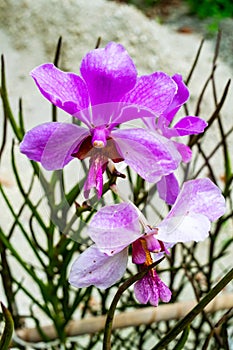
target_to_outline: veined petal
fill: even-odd
[[[147,130],[138,128],[134,129],[114,130],[111,135],[115,141],[119,154],[121,154],[127,164],[142,177],[147,181],[152,182],[156,182],[160,180],[161,176],[167,175],[174,171],[178,166],[181,159],[180,155],[174,146],[173,142],[157,133]]]
[[[72,266],[71,271],[69,277],[69,283],[78,288],[87,287],[93,285],[99,288],[104,289],[108,288],[117,282],[123,275],[126,269],[128,257],[127,248],[117,254],[110,257],[103,253],[94,245],[84,251],[75,261]]]
[[[129,102],[139,106],[143,106],[150,109],[158,116],[168,107],[172,100],[177,90],[177,86],[173,79],[166,74],[162,72],[156,72],[150,75],[138,77],[135,87],[124,96],[123,96],[121,101],[129,103]]]
[[[132,248],[132,262],[135,264],[141,264],[145,263],[146,259],[146,253],[144,249],[140,240],[141,239],[139,239],[134,242],[133,241]]]
[[[90,102],[88,91],[86,84],[82,78],[73,73],[66,73],[55,67],[52,63],[48,63],[37,67],[33,71],[32,69],[31,75],[43,96],[56,106],[62,109],[68,113],[72,115],[76,113],[80,110],[84,109],[88,107]]]
[[[140,303],[145,304],[149,301],[151,305],[156,306],[158,306],[159,300],[160,299],[164,302],[169,302],[172,294],[170,290],[166,285],[158,276],[155,271],[150,271],[141,279],[135,283],[134,287],[134,291],[136,298]]]
[[[186,145],[179,142],[177,142],[173,141],[174,145],[175,146],[177,150],[180,154],[182,158],[182,160],[184,163],[188,163],[191,160],[192,156],[192,151],[189,146]]]
[[[152,111],[145,107],[122,102],[110,102],[108,103],[104,103],[92,106],[92,107],[85,110],[80,111],[73,116],[80,120],[81,120],[90,128],[102,126],[106,126],[107,130],[112,130],[116,126],[121,123],[145,117],[149,119],[157,117]]]
[[[166,243],[168,242],[163,242],[164,250],[165,251],[161,251],[157,253],[153,254],[153,261],[157,261],[161,259],[165,254],[169,255],[170,254],[169,249],[170,249],[177,243],[172,242]]]
[[[174,174],[172,173],[168,175],[161,178],[161,180],[157,183],[157,187],[159,194],[160,198],[164,200],[167,204],[171,205],[174,204],[179,192],[179,185],[177,180]]]
[[[90,165],[88,175],[86,180],[84,184],[84,197],[88,199],[90,191],[92,188],[96,188],[98,199],[101,197],[103,189],[103,172],[105,171],[108,160],[106,157],[96,156],[90,158]]]
[[[142,235],[140,231],[140,226],[137,212],[134,208],[130,203],[122,203],[103,207],[95,214],[91,222],[88,226],[87,233],[96,244],[99,250],[109,255],[113,255],[120,251],[137,239]]]
[[[197,242],[202,241],[208,237],[210,228],[210,222],[206,216],[201,214],[192,213],[181,216],[177,216],[166,218],[157,226],[158,230],[158,235],[157,233],[156,238],[160,240],[168,243],[179,242],[186,242],[195,241]]]
[[[156,282],[155,282],[158,289],[159,294],[159,298],[164,302],[169,302],[171,298],[172,294],[170,290],[166,284],[159,278],[157,274],[156,273],[155,279],[156,277]]]
[[[143,118],[143,121],[147,128],[152,131],[156,131],[156,132],[158,131],[157,120],[156,118]],[[162,119],[161,118],[160,116],[158,120]]]
[[[40,161],[43,167],[48,170],[54,170],[62,168],[74,158],[71,155],[80,143],[89,135],[89,131],[87,129],[77,126],[73,124],[59,123],[46,123],[48,124],[43,124],[31,130],[26,134],[24,139],[21,145],[21,152],[25,153],[29,158],[35,160]],[[36,158],[32,158],[33,153],[36,154]]]
[[[110,41],[105,48],[96,49],[88,53],[83,59],[81,63],[80,71],[87,84],[91,99],[92,105],[117,101],[119,101],[125,93],[133,88],[136,82],[137,71],[131,58],[123,46]]]
[[[176,94],[175,94],[173,99],[169,106],[168,107],[164,112],[163,115],[166,119],[167,121],[167,125],[170,124],[176,114],[182,105],[188,100],[189,96],[189,91],[187,87],[184,83],[180,74],[175,74],[172,78],[177,85],[178,89]]]
[[[134,285],[134,293],[137,300],[142,304],[147,304],[151,296],[151,288],[147,275],[141,279],[137,281]],[[159,297],[158,292],[157,294],[155,289],[154,302],[155,306],[159,305],[158,304]]]
[[[214,221],[224,214],[225,210],[225,200],[221,193],[220,189],[207,178],[202,179],[198,179],[187,181],[183,186],[171,210],[167,216],[158,226],[158,233],[156,238],[166,242],[185,242],[193,240],[197,241],[205,239],[208,235],[210,227],[210,221]]]
[[[156,116],[155,112],[148,108],[149,107],[143,106],[121,102],[120,105],[121,108],[120,113],[117,114],[113,120],[116,125],[122,123],[132,120],[145,118],[147,119],[151,119],[155,120]]]
[[[60,123],[56,122],[48,122],[50,123],[45,123],[33,128],[25,134],[23,139],[21,143],[20,144],[20,152],[24,154],[30,159],[35,161],[40,162],[46,145],[51,136],[60,125]]]
[[[176,123],[173,128],[170,129],[170,132],[174,134],[171,136],[183,136],[197,134],[202,133],[208,124],[202,119],[198,117],[192,116],[188,116],[183,118]]]
[[[62,168],[74,158],[71,155],[73,151],[77,146],[90,132],[86,129],[75,125],[56,122],[42,124],[32,129],[26,133],[23,140],[20,145],[20,151],[30,159],[41,163],[46,170],[54,170]]]
[[[157,252],[155,251],[159,252],[161,250],[161,246],[157,239],[156,238],[156,237],[157,230],[155,230],[156,233],[154,234],[148,234],[144,236],[144,238],[146,242],[147,249],[151,252]]]
[[[225,213],[225,200],[221,193],[220,189],[208,178],[202,178],[188,181],[184,183],[175,203],[167,217],[171,217],[184,214],[188,212],[190,213],[192,212],[201,214],[206,216],[211,221],[217,220],[221,216]]]

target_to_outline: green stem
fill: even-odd
[[[214,288],[212,288],[208,294],[182,319],[176,325],[171,331],[167,333],[165,337],[160,340],[151,350],[160,350],[165,349],[168,344],[189,325],[190,325],[194,318],[200,313],[201,313],[208,303],[214,299],[218,293],[222,291],[225,286],[233,279],[233,267],[217,284]]]
[[[1,303],[1,305],[3,313],[5,320],[5,325],[4,330],[2,336],[0,340],[0,349],[3,350],[8,350],[11,341],[14,328],[14,323],[11,314],[7,308]]]
[[[103,346],[103,350],[111,350],[111,335],[114,316],[117,304],[121,297],[124,291],[128,289],[131,285],[145,276],[148,272],[150,270],[161,262],[164,258],[163,256],[163,258],[155,262],[147,267],[143,268],[143,270],[131,277],[122,284],[119,288],[117,292],[114,297],[108,312],[105,324],[104,335]]]
[[[6,86],[5,71],[5,66],[4,57],[5,56],[1,55],[1,81],[0,92],[3,105],[4,116],[9,120],[13,130],[19,142],[20,141],[21,141],[23,137],[22,131],[20,129],[16,122],[12,112],[8,98],[7,90]]]

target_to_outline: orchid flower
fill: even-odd
[[[199,117],[195,116],[187,116],[181,119],[173,126],[171,124],[180,108],[186,103],[189,97],[189,91],[187,87],[184,83],[181,75],[175,74],[172,78],[177,85],[178,90],[170,104],[157,118],[143,118],[143,121],[150,130],[157,131],[165,137],[171,139],[171,138],[197,134],[202,133],[207,125],[205,121]],[[161,198],[171,205],[174,203],[179,192],[179,184],[173,172],[164,176],[158,181],[157,186],[158,191]],[[175,147],[182,157],[182,161],[186,163],[190,161],[192,156],[192,150],[186,145],[177,141],[173,141]]]
[[[162,114],[171,104],[177,91],[177,85],[174,79],[162,72],[156,72],[152,74],[138,77],[134,63],[122,45],[111,42],[104,48],[96,49],[88,53],[81,62],[80,70],[81,76],[61,71],[51,63],[44,64],[32,70],[31,75],[43,96],[52,103],[83,123],[85,127],[74,124],[55,122],[44,123],[27,132],[20,146],[20,150],[30,159],[41,163],[46,170],[54,170],[62,168],[75,158],[82,160],[90,157],[90,170],[84,185],[84,194],[87,199],[91,189],[96,188],[99,199],[102,195],[103,183],[103,174],[108,164],[109,159],[116,163],[124,160],[132,169],[147,181],[155,183],[163,176],[172,173],[178,166],[181,160],[180,154],[169,139],[163,136],[156,131],[151,131],[141,128],[132,128],[120,130],[117,126],[128,121],[144,117],[155,117]]]
[[[218,187],[207,178],[192,180],[185,182],[170,212],[160,224],[152,228],[137,208],[131,203],[122,203],[103,207],[95,214],[87,229],[87,233],[95,243],[82,253],[72,265],[69,280],[71,284],[78,288],[93,285],[104,290],[111,286],[121,278],[126,270],[128,258],[128,248],[132,243],[132,261],[142,268],[150,265],[153,261],[152,253],[156,260],[168,252],[168,248],[179,242],[202,241],[207,237],[210,229],[210,223],[224,214],[225,210],[225,201]],[[134,287],[136,298],[143,304],[149,302],[157,307],[159,299],[167,303],[171,297],[171,293],[169,289],[161,280],[154,269],[148,272],[141,280],[137,281]]]

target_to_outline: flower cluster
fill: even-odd
[[[90,158],[90,169],[84,187],[84,193],[87,198],[91,188],[96,188],[99,198],[102,194],[103,182],[103,174],[110,159],[115,163],[123,161],[148,182],[156,183],[176,170],[181,160],[186,161],[190,159],[190,150],[182,144],[175,144],[170,139],[177,132],[179,136],[202,133],[207,123],[198,117],[186,117],[173,128],[169,129],[168,125],[179,108],[187,99],[188,92],[180,76],[170,77],[162,72],[156,72],[150,75],[138,77],[135,65],[123,46],[111,42],[103,49],[96,49],[87,54],[82,60],[80,70],[81,76],[63,72],[50,63],[42,65],[34,69],[31,74],[43,96],[51,102],[82,122],[86,127],[79,126],[74,124],[54,122],[42,124],[29,131],[25,136],[20,146],[20,150],[30,159],[41,163],[45,169],[52,170],[61,169],[74,158],[82,159]],[[158,127],[118,129],[117,125],[140,118],[149,124],[148,119],[156,121]]]
[[[218,188],[208,179],[193,180],[185,183],[181,190],[174,174],[181,161],[189,162],[192,155],[190,148],[183,143],[177,141],[174,137],[179,137],[202,133],[208,124],[197,116],[186,116],[173,125],[173,120],[180,107],[188,100],[189,92],[180,75],[169,76],[163,72],[155,72],[149,75],[138,76],[136,68],[131,58],[122,45],[110,42],[106,47],[89,52],[82,60],[79,75],[64,72],[55,67],[52,63],[44,64],[34,69],[31,74],[42,95],[56,106],[62,109],[81,122],[83,126],[72,123],[51,122],[40,125],[27,132],[20,146],[20,150],[30,159],[41,163],[46,170],[61,169],[73,159],[83,160],[88,158],[90,163],[89,170],[84,185],[84,196],[88,199],[91,189],[95,189],[99,199],[103,191],[103,174],[111,162],[117,163],[124,162],[146,181],[156,183],[160,197],[172,207],[167,217],[156,227],[151,227],[136,207],[130,201],[103,207],[96,213],[88,227],[87,232],[95,244],[88,248],[75,262],[70,273],[70,283],[77,287],[84,287],[94,285],[100,288],[108,288],[124,275],[128,258],[128,247],[132,244],[132,261],[142,268],[151,264],[153,260],[168,253],[168,249],[177,242],[196,241],[202,240],[209,234],[210,222],[223,215],[225,208],[224,200]],[[135,296],[142,303],[149,302],[153,305],[158,305],[158,300],[169,301],[171,296],[170,290],[160,279],[155,270],[151,270],[135,284]],[[121,124],[137,119],[143,122],[143,126],[119,128]]]
[[[117,280],[123,276],[127,265],[128,255],[128,247],[132,243],[132,261],[141,267],[151,265],[154,259],[160,258],[162,254],[168,253],[168,249],[178,242],[201,241],[207,237],[210,227],[210,222],[215,220],[225,213],[225,201],[218,188],[208,179],[198,179],[185,182],[171,210],[167,216],[160,224],[155,227],[151,227],[144,217],[132,203],[122,203],[103,207],[96,213],[88,227],[87,232],[95,244],[82,253],[74,263],[70,275],[70,283],[77,287],[83,287],[94,285],[100,288],[107,288],[114,284]],[[150,270],[142,279],[137,282],[134,287],[136,298],[142,303],[149,302],[157,307],[159,298],[165,302],[170,301],[171,293],[167,286],[162,282],[154,270]]]

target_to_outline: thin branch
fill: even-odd
[[[184,301],[171,304],[163,304],[158,306],[157,308],[153,307],[148,307],[140,308],[136,310],[123,312],[115,316],[112,329],[120,329],[130,327],[136,327],[142,325],[148,325],[162,321],[166,321],[170,320],[179,319],[185,316],[197,304],[195,299],[190,301]],[[67,337],[73,337],[81,335],[98,333],[103,330],[106,322],[106,315],[101,316],[89,317],[83,319],[70,321],[66,327],[66,333]],[[233,293],[226,293],[217,297],[209,303],[204,310],[207,313],[213,313],[217,311],[233,307]],[[25,328],[17,330],[16,331],[17,336],[23,340],[36,343],[42,340],[37,328]],[[57,339],[57,334],[53,325],[42,326],[43,331],[47,336],[51,340]]]
[[[210,291],[188,314],[181,320],[176,324],[174,328],[170,330],[162,340],[154,347],[150,350],[161,350],[165,348],[171,341],[175,339],[177,335],[181,333],[194,319],[198,314],[202,312],[206,305],[207,305],[215,298],[217,294],[221,292],[228,283],[232,281],[233,277],[233,267]]]

